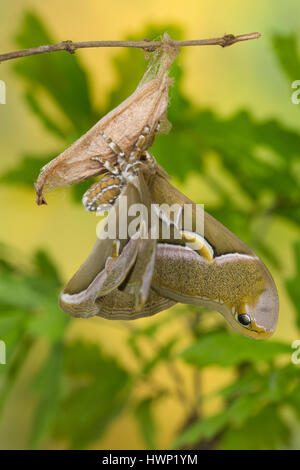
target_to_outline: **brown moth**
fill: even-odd
[[[276,327],[279,307],[277,290],[271,275],[265,265],[249,247],[219,222],[205,211],[204,216],[204,239],[213,249],[213,259],[199,254],[199,250],[192,249],[188,246],[176,246],[176,240],[165,240],[157,246],[156,261],[152,282],[152,288],[159,294],[178,302],[198,305],[216,310],[222,314],[233,328],[245,335],[260,339],[266,338],[272,335]],[[194,219],[196,206],[186,197],[158,174],[153,180],[150,188],[153,200],[160,204],[167,199],[170,205],[176,203],[185,204],[192,204],[192,218]],[[200,235],[195,233],[195,239]],[[194,225],[193,219],[190,225]]]
[[[73,316],[76,304],[76,316],[98,315],[108,319],[134,319],[155,314],[178,302],[198,305],[219,311],[233,328],[245,335],[259,339],[267,338],[275,331],[278,315],[278,295],[273,279],[263,263],[248,246],[209,214],[205,213],[204,228],[204,236],[196,232],[189,232],[197,242],[192,250],[189,245],[190,239],[184,236],[180,239],[174,238],[171,230],[169,239],[143,240],[141,230],[137,236],[139,246],[132,252],[132,239],[126,241],[123,250],[114,262],[124,274],[116,286],[114,275],[108,284],[109,290],[103,291],[102,278],[107,275],[111,260],[106,267],[97,263],[103,256],[102,241],[98,240],[90,256],[64,290],[60,298],[62,308]],[[140,172],[137,183],[131,187],[137,201],[151,199],[151,204],[176,203],[183,207],[185,203],[192,205],[192,218],[194,220],[196,205],[170,184],[165,177],[157,173],[149,178],[146,185],[144,178]],[[174,221],[164,217],[161,223],[173,225]],[[90,302],[93,306],[93,313],[86,307]],[[195,221],[191,220],[189,227],[194,227]],[[93,273],[91,277],[86,278],[86,273]],[[76,278],[76,289],[74,292],[74,278]],[[135,188],[141,184],[140,192]],[[184,226],[180,233],[185,233]],[[82,302],[79,306],[78,299]]]
[[[204,213],[204,231],[199,230],[197,223],[197,206],[169,183],[168,176],[149,152],[149,148],[164,122],[168,101],[168,69],[179,51],[169,44],[166,37],[165,46],[156,57],[157,61],[149,67],[137,90],[126,100],[103,118],[73,145],[43,168],[35,185],[38,205],[45,203],[42,190],[75,183],[96,175],[106,174],[83,195],[83,203],[86,209],[93,212],[108,210],[108,216],[91,253],[60,294],[60,307],[74,317],[88,317],[96,315],[109,319],[134,319],[155,314],[179,302],[198,305],[216,310],[222,314],[231,326],[241,333],[258,339],[268,337],[275,331],[278,315],[278,295],[273,279],[264,264],[247,245],[209,214]],[[124,235],[124,224],[117,224],[117,229],[113,236],[106,237],[106,226],[115,221],[120,222],[124,216],[123,199],[127,201],[129,210]],[[138,220],[129,212],[137,203],[145,208]],[[153,206],[157,209],[158,226],[154,227],[150,214]],[[165,207],[178,206],[176,213],[171,214]],[[133,234],[129,229],[134,226]]]

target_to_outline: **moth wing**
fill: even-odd
[[[132,238],[125,246],[118,257],[108,257],[104,267],[92,280],[85,288],[78,290],[74,290],[75,281],[78,281],[78,272],[82,276],[82,270],[79,270],[67,285],[60,296],[60,306],[65,312],[73,316],[87,317],[92,316],[98,313],[97,299],[113,291],[124,281],[129,271],[135,262],[140,242],[140,238]],[[77,280],[73,280],[77,274]],[[90,271],[87,275],[90,276]]]
[[[211,262],[189,248],[164,243],[157,245],[157,250],[155,268],[152,280],[152,287],[158,295],[183,303],[197,305],[220,312],[232,327],[244,335],[261,339],[269,337],[275,330],[278,318],[278,293],[274,282],[266,267],[258,258],[237,253],[224,255],[216,258]],[[243,327],[237,318],[241,314],[250,317],[250,323]]]
[[[146,303],[141,309],[136,307],[136,296],[128,292],[125,287],[125,290],[116,289],[111,293],[98,300],[99,312],[97,315],[106,319],[117,320],[132,320],[153,315],[169,308],[176,304],[176,302],[161,296],[151,289],[150,290]]]
[[[147,300],[151,284],[155,261],[156,249],[156,240],[148,239],[141,239],[138,254],[131,274],[126,284],[129,292],[134,294],[135,298],[135,309],[140,310],[143,308]]]
[[[126,276],[135,262],[139,247],[140,241],[140,234],[138,233],[129,240],[127,238],[119,239],[119,225],[117,224],[115,238],[106,238],[105,228],[111,224],[115,225],[119,220],[121,208],[119,199],[110,211],[104,225],[100,232],[93,248],[86,260],[68,283],[64,289],[60,296],[60,305],[63,310],[73,316],[80,316],[85,317],[97,314],[98,310],[96,300],[100,297],[112,291],[125,280]],[[138,192],[134,186],[130,185],[125,189],[124,194],[130,202],[140,201]],[[119,248],[120,255],[116,256],[116,248]]]
[[[256,255],[250,247],[249,247],[233,233],[208,213],[204,211],[204,238],[214,249],[215,256],[218,256],[229,253],[235,253],[246,254],[252,256]],[[152,197],[156,204],[162,204],[166,202],[170,205],[177,204],[184,207],[184,204],[192,204],[192,211],[187,213],[192,219],[188,224],[197,234],[196,215],[196,204],[175,188],[167,181],[167,179],[159,175],[155,175],[151,182],[150,190]],[[167,241],[170,243],[180,243],[175,239]],[[184,208],[183,209],[183,219],[184,217]]]
[[[146,209],[145,213],[142,209],[141,216],[141,240],[135,264],[126,283],[126,287],[127,291],[135,296],[135,309],[140,310],[143,308],[147,300],[152,278],[155,261],[157,239],[151,237],[151,196],[142,172],[133,179],[132,183],[139,193],[140,200],[143,205],[143,209]]]

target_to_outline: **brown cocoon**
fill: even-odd
[[[108,161],[115,164],[117,157],[105,141],[102,134],[103,132],[117,144],[127,156],[134,149],[136,141],[145,126],[150,126],[150,135],[154,135],[155,129],[159,121],[166,121],[165,117],[168,105],[168,89],[170,82],[168,75],[170,67],[178,54],[179,50],[168,42],[169,38],[166,34],[164,37],[165,43],[162,49],[155,52],[152,60],[136,90],[127,99],[97,122],[92,128],[62,153],[43,167],[35,185],[38,205],[46,203],[43,194],[44,189],[52,189],[77,183],[91,177],[105,173],[106,169],[100,162],[91,159],[98,156],[103,162]],[[149,146],[153,143],[150,138]]]

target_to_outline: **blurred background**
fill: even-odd
[[[274,276],[280,294],[280,315],[277,331],[270,341],[256,342],[232,333],[217,313],[186,306],[177,306],[156,316],[132,322],[110,322],[102,319],[70,320],[57,306],[58,292],[86,257],[94,243],[97,219],[79,204],[86,184],[48,194],[48,206],[36,207],[33,185],[41,167],[62,151],[134,90],[142,76],[147,64],[142,50],[104,49],[78,50],[74,56],[64,52],[21,59],[1,64],[0,79],[5,81],[7,89],[6,104],[0,106],[0,202],[2,221],[0,228],[0,339],[7,344],[7,365],[0,365],[0,449],[38,448],[148,449],[157,448],[300,448],[300,366],[291,362],[292,342],[300,338],[299,284],[300,280],[300,146],[299,105],[291,104],[292,82],[300,78],[299,26],[300,4],[295,0],[274,3],[270,0],[253,1],[246,6],[235,0],[209,2],[169,0],[140,3],[134,0],[107,2],[98,0],[70,1],[15,0],[0,3],[1,26],[0,35],[1,52],[63,41],[158,38],[164,31],[179,39],[219,37],[226,33],[240,34],[259,31],[263,38],[223,49],[217,46],[184,48],[172,70],[175,83],[171,90],[169,118],[173,126],[169,136],[159,136],[152,152],[173,178],[173,184],[208,211],[257,251]]]

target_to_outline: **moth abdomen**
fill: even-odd
[[[114,203],[121,193],[124,184],[119,176],[110,174],[105,176],[98,182],[92,185],[86,192],[83,196],[82,200],[83,204],[88,211],[96,212],[104,209],[114,204]]]

